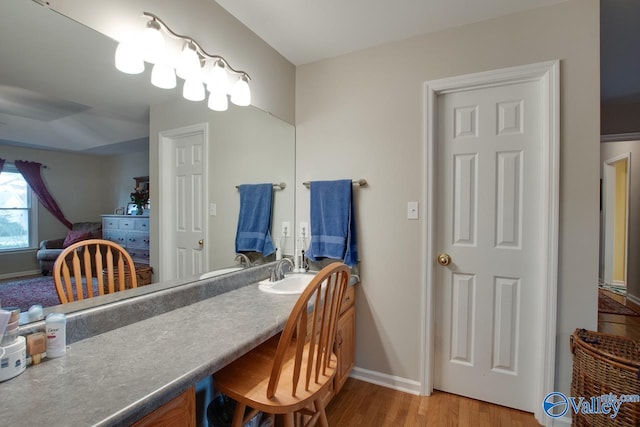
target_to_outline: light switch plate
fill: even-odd
[[[299,225],[299,237],[304,238],[308,238],[309,236],[309,230],[308,223],[306,222],[300,222]]]
[[[417,201],[415,202],[408,202],[407,205],[407,219],[411,220],[415,220],[419,219],[419,206]]]
[[[217,214],[217,205],[214,203],[210,203],[209,210],[209,215],[212,216],[216,216]]]
[[[290,237],[291,230],[290,229],[290,222],[288,221],[283,221],[281,225],[281,231],[282,229],[281,236],[286,237]]]

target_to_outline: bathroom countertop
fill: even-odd
[[[55,359],[44,359],[41,364],[29,367],[19,376],[0,384],[0,419],[3,425],[90,426],[122,426],[129,425],[184,392],[198,381],[206,377],[282,330],[289,314],[297,299],[298,295],[277,295],[261,292],[254,283],[178,309],[76,342],[68,346],[66,356]]]

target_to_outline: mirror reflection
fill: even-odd
[[[274,191],[271,232],[275,243],[279,245],[281,222],[294,223],[294,177],[295,134],[293,126],[257,108],[231,106],[227,112],[212,112],[204,102],[196,103],[184,100],[179,90],[160,90],[149,83],[150,66],[143,74],[132,76],[119,73],[113,65],[115,41],[35,3],[0,0],[3,11],[0,21],[0,33],[11,42],[0,45],[3,62],[0,75],[0,158],[38,161],[46,165],[43,175],[52,191],[65,184],[71,191],[58,191],[53,194],[64,213],[74,222],[102,222],[102,214],[113,214],[122,207],[126,208],[136,177],[149,175],[152,194],[150,214],[150,265],[154,271],[154,283],[120,296],[116,294],[46,310],[68,312],[188,282],[198,277],[188,273],[161,276],[161,232],[165,225],[160,212],[176,202],[172,194],[159,191],[161,180],[166,178],[166,170],[159,167],[160,145],[159,134],[195,125],[206,125],[208,129],[206,166],[207,170],[206,190],[202,214],[206,230],[203,241],[206,271],[222,270],[238,264],[234,247],[240,198],[236,185],[257,183],[286,183],[286,189]],[[18,253],[0,252],[0,278],[10,277],[15,273],[37,270],[36,248],[41,240],[63,238],[67,230],[40,206],[37,219],[38,235],[30,245],[35,249]],[[84,154],[80,159],[67,150]],[[251,253],[253,261],[264,261]],[[282,242],[286,254],[288,242]],[[40,303],[34,295],[33,305]],[[46,116],[33,116],[44,111]]]

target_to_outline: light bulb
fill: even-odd
[[[203,83],[198,79],[191,79],[185,80],[183,88],[183,97],[188,100],[193,101],[201,101],[205,99],[205,89]]]
[[[246,75],[242,75],[237,81],[234,85],[232,90],[231,97],[231,102],[239,106],[246,106],[250,105],[251,99],[250,89],[248,83]]]
[[[211,92],[209,96],[208,103],[208,108],[209,108],[215,111],[226,111],[228,108],[228,101],[226,93],[215,92]]]
[[[144,72],[144,63],[137,45],[132,40],[128,40],[119,43],[115,53],[115,66],[120,71],[129,74],[138,74]]]
[[[188,80],[194,77],[197,77],[201,70],[199,57],[192,42],[186,43],[177,60],[176,73],[179,77],[185,80]]]
[[[154,86],[165,89],[172,89],[176,87],[176,76],[174,70],[171,66],[164,62],[157,62],[153,67],[151,77],[151,82]]]
[[[160,31],[160,25],[155,20],[151,20],[147,25],[142,35],[142,39],[141,48],[146,62],[153,63],[159,62],[164,56],[165,41]]]
[[[212,93],[219,93],[226,94],[229,92],[230,86],[228,76],[228,74],[222,61],[219,60],[214,63],[212,71],[209,73],[207,81],[207,89]]]

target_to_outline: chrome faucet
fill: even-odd
[[[251,266],[251,262],[247,255],[240,253],[236,255],[235,260],[235,261],[239,261],[240,265],[245,268],[246,268]]]
[[[271,281],[276,281],[284,279],[284,272],[282,271],[284,264],[289,264],[289,271],[293,271],[294,267],[294,264],[292,260],[288,258],[283,258],[277,262],[273,270],[272,269]]]

